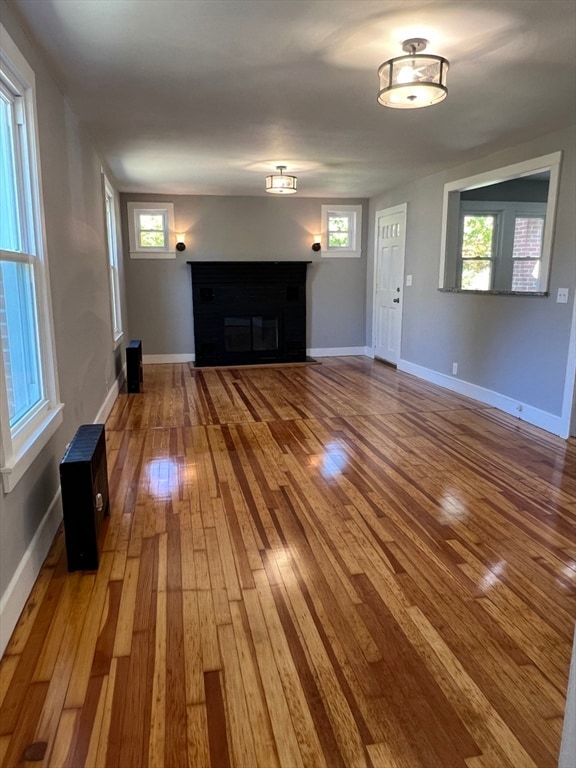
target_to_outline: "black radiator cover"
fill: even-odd
[[[109,500],[105,432],[104,424],[80,425],[60,464],[60,474],[68,571],[97,570],[99,563],[98,535],[104,518],[109,515]],[[97,495],[101,494],[101,504],[97,503]]]
[[[126,347],[126,365],[127,371],[126,375],[127,383],[127,393],[140,393],[143,380],[142,345],[141,340],[131,340]]]

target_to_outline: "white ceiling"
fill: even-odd
[[[53,65],[59,83],[77,115],[85,124],[123,191],[177,194],[264,195],[264,177],[280,163],[299,176],[299,196],[369,197],[413,179],[523,141],[575,122],[576,66],[576,0],[270,0],[8,0],[18,9]],[[430,39],[429,51],[449,58],[448,98],[436,106],[416,110],[391,110],[377,104],[377,68],[385,59],[402,54],[401,41],[414,35]]]

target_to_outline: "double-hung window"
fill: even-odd
[[[62,406],[58,401],[57,383],[43,223],[40,172],[35,114],[34,73],[4,29],[0,24],[1,45],[0,52],[0,468],[5,492],[11,491],[62,421]]]
[[[460,202],[459,244],[458,251],[458,287],[462,290],[496,290],[520,293],[541,291],[542,277],[542,260],[545,219],[545,203],[506,201],[481,201],[465,200]]]
[[[168,203],[128,202],[128,211],[130,257],[145,259],[172,259],[176,257],[175,248],[174,217],[174,204]]]
[[[362,206],[341,204],[337,206],[323,205],[321,209],[322,251],[322,257],[361,257]]]
[[[105,216],[109,270],[112,317],[113,335],[115,346],[119,343],[123,335],[121,312],[120,288],[118,254],[118,239],[116,209],[116,199],[115,192],[108,180],[104,175],[104,190]]]
[[[460,288],[464,290],[489,290],[492,286],[493,265],[496,254],[498,215],[491,213],[466,213],[462,215],[461,234]]]

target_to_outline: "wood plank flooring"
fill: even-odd
[[[185,365],[144,366],[144,393],[120,395],[106,424],[111,506],[99,571],[67,574],[62,531],[57,537],[1,663],[0,764],[87,768],[316,768],[555,768],[559,748],[576,601],[576,441],[566,442],[481,405],[362,357],[325,359],[318,366],[200,371]]]

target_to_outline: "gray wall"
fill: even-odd
[[[4,594],[8,585],[59,488],[59,464],[66,446],[80,424],[93,422],[121,368],[122,347],[113,352],[110,299],[100,160],[50,74],[48,65],[27,36],[11,6],[0,0],[0,15],[2,22],[35,72],[42,181],[60,396],[64,405],[64,422],[12,493],[4,494],[0,487],[0,595]]]
[[[308,266],[307,292],[308,304],[308,348],[364,347],[365,331],[366,250],[368,218],[368,201],[355,199],[334,201],[330,199],[262,197],[176,196],[149,195],[124,193],[121,197],[124,237],[129,323],[132,335],[142,340],[143,355],[190,354],[194,352],[191,282],[189,260],[304,260],[314,262]],[[174,260],[130,259],[126,218],[127,202],[174,202],[175,230],[186,233],[187,249]],[[363,204],[362,258],[323,258],[311,249],[314,234],[320,231],[321,204]]]
[[[408,202],[405,273],[413,275],[413,285],[404,289],[401,359],[449,376],[454,362],[458,362],[458,378],[555,415],[561,415],[576,280],[575,177],[575,128],[573,127],[479,160],[430,176],[371,200],[369,232],[374,233],[375,211]],[[445,183],[557,151],[563,151],[555,232],[551,266],[550,297],[529,297],[443,293],[438,291],[443,190]],[[371,345],[374,244],[371,238],[368,245],[367,286],[367,344]],[[570,288],[568,305],[555,303],[558,287]]]
[[[513,179],[509,181],[485,186],[470,190],[460,192],[460,200],[466,200],[525,202],[547,202],[549,187],[549,181],[545,180],[533,180],[529,178],[522,178],[520,179]]]

